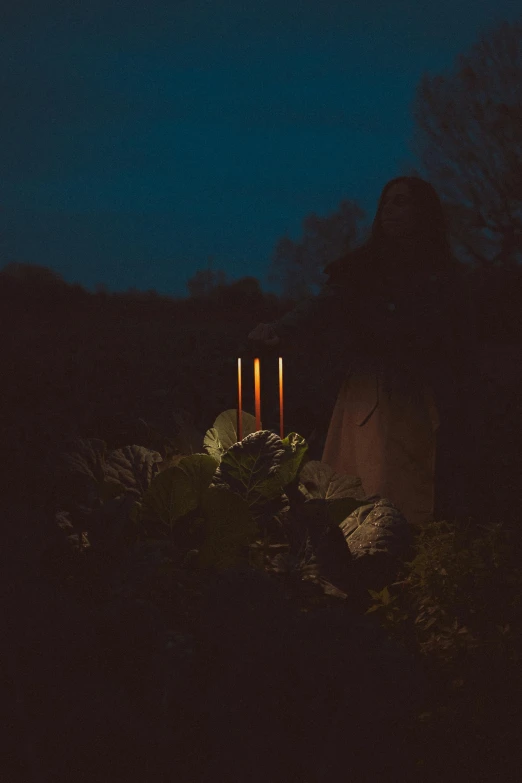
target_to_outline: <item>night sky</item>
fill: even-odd
[[[92,290],[96,283],[105,283],[111,291],[156,289],[161,294],[187,296],[186,280],[199,268],[224,269],[230,280],[253,274],[271,291],[265,277],[276,242],[285,234],[298,240],[303,218],[312,211],[323,216],[335,211],[342,199],[356,199],[372,219],[382,185],[415,161],[408,149],[413,130],[410,108],[421,74],[447,72],[491,25],[520,18],[520,0],[386,0],[297,2],[293,0],[140,0],[94,0],[31,2],[16,0],[0,11],[2,106],[0,125],[0,267],[11,260],[45,265]]]

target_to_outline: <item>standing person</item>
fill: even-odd
[[[339,473],[358,476],[368,497],[375,494],[389,498],[412,524],[418,524],[451,511],[447,501],[448,485],[459,480],[451,468],[451,448],[469,433],[465,425],[474,360],[474,319],[463,267],[451,254],[443,210],[438,194],[428,182],[416,177],[395,177],[382,190],[369,241],[323,268],[328,278],[318,295],[306,299],[274,323],[257,325],[247,339],[267,347],[292,350],[299,338],[312,345],[319,335],[324,350],[322,358],[324,381],[339,387],[321,459]]]

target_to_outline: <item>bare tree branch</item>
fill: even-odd
[[[335,212],[323,218],[313,213],[305,217],[302,224],[303,230],[302,240],[296,242],[288,237],[281,238],[275,248],[268,277],[268,281],[281,285],[282,295],[297,299],[303,298],[313,293],[313,286],[320,287],[324,281],[322,270],[326,264],[348,252],[361,237],[360,221],[365,217],[365,213],[355,201],[343,200]]]
[[[463,204],[473,209],[475,217],[467,220],[466,229],[468,236],[458,236],[458,243],[478,261],[510,266],[522,258],[522,21],[511,23],[505,22],[483,35],[467,54],[459,57],[452,72],[446,75],[422,76],[412,108],[417,126],[412,142],[427,177],[435,186],[443,199],[450,204]],[[477,227],[482,235],[483,245],[478,249]]]

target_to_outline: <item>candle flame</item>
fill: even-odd
[[[237,426],[238,440],[241,441],[243,436],[242,429],[242,395],[241,372],[241,358],[238,358],[238,396],[237,419]]]
[[[255,403],[255,408],[256,430],[257,431],[261,430],[261,414],[260,391],[260,359],[255,357],[254,362],[254,381]]]
[[[282,357],[279,357],[279,403],[280,425],[280,437],[282,440],[284,436],[283,413],[283,362]]]

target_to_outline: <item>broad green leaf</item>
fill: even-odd
[[[284,449],[284,453],[274,473],[274,479],[282,489],[294,480],[300,471],[304,458],[308,450],[308,445],[303,437],[294,432],[287,435],[282,441]]]
[[[235,493],[223,487],[210,487],[203,500],[202,509],[206,519],[206,533],[204,543],[200,553],[199,561],[202,568],[214,567],[220,570],[232,566],[240,562],[244,548],[256,539],[259,531],[252,517],[247,503]]]
[[[123,485],[126,491],[138,496],[143,495],[158,472],[158,466],[162,461],[161,453],[136,445],[129,445],[109,452],[106,457],[106,473],[107,479],[118,482]]]
[[[209,486],[216,470],[218,466],[218,462],[212,457],[207,454],[195,454],[182,458],[176,467],[185,473],[194,489],[199,499],[200,499]]]
[[[179,428],[175,437],[169,439],[171,448],[177,452],[186,455],[190,455],[202,452],[204,439],[204,435],[198,431],[191,422],[187,420],[182,414],[179,421]]]
[[[203,443],[203,447],[209,455],[219,463],[225,450],[219,438],[218,431],[215,427],[211,427],[205,434]]]
[[[216,419],[212,428],[208,430],[204,437],[204,447],[208,454],[216,459],[219,463],[223,454],[231,447],[238,442],[239,435],[237,429],[237,409],[230,409],[221,413]],[[243,439],[256,431],[256,422],[255,417],[248,413],[242,411],[241,422],[242,420],[242,433]]]
[[[84,476],[92,482],[102,481],[105,477],[105,461],[107,449],[106,442],[100,439],[92,438],[87,439],[81,438],[74,438],[70,442],[66,451],[62,452],[59,462],[59,473],[65,475],[69,478],[74,475],[80,475]]]
[[[353,498],[361,501],[367,499],[359,477],[336,473],[328,464],[315,460],[310,460],[303,465],[299,478],[302,489],[307,498],[324,498],[330,500],[341,498]]]
[[[57,458],[55,474],[58,504],[65,508],[74,507],[79,503],[91,509],[93,500],[97,495],[99,486],[106,478],[106,457],[107,447],[106,442],[95,438],[86,439],[78,437],[70,440],[61,454]]]
[[[98,483],[99,498],[105,503],[125,493],[126,491],[125,487],[119,482],[111,479],[107,479]]]
[[[131,520],[135,525],[139,525],[141,519],[141,515],[142,503],[137,501],[132,508],[129,516]]]
[[[142,497],[141,520],[159,520],[169,527],[186,514],[200,506],[218,463],[206,453],[184,457],[177,465],[158,474],[147,491]]]
[[[272,499],[281,494],[281,483],[276,474],[277,469],[285,455],[285,449],[280,438],[269,430],[263,430],[248,435],[242,442],[234,444],[223,456],[221,463],[216,473],[214,484],[226,484],[246,500],[249,506],[263,499]]]
[[[175,466],[158,474],[152,482],[149,488],[142,498],[140,517],[141,521],[160,521],[169,528],[182,516],[197,507],[197,497],[185,473]]]
[[[351,497],[344,497],[346,498],[331,499],[327,501],[328,519],[331,524],[341,525],[356,509],[366,504],[365,501],[361,501]]]
[[[144,447],[135,445],[127,446],[107,452],[106,442],[95,438],[87,439],[75,438],[69,443],[67,450],[60,455],[56,470],[59,501],[62,505],[76,509],[81,506],[84,511],[95,507],[95,500],[100,499],[105,504],[123,493],[132,495],[137,499],[147,490],[161,463],[161,455]]]

